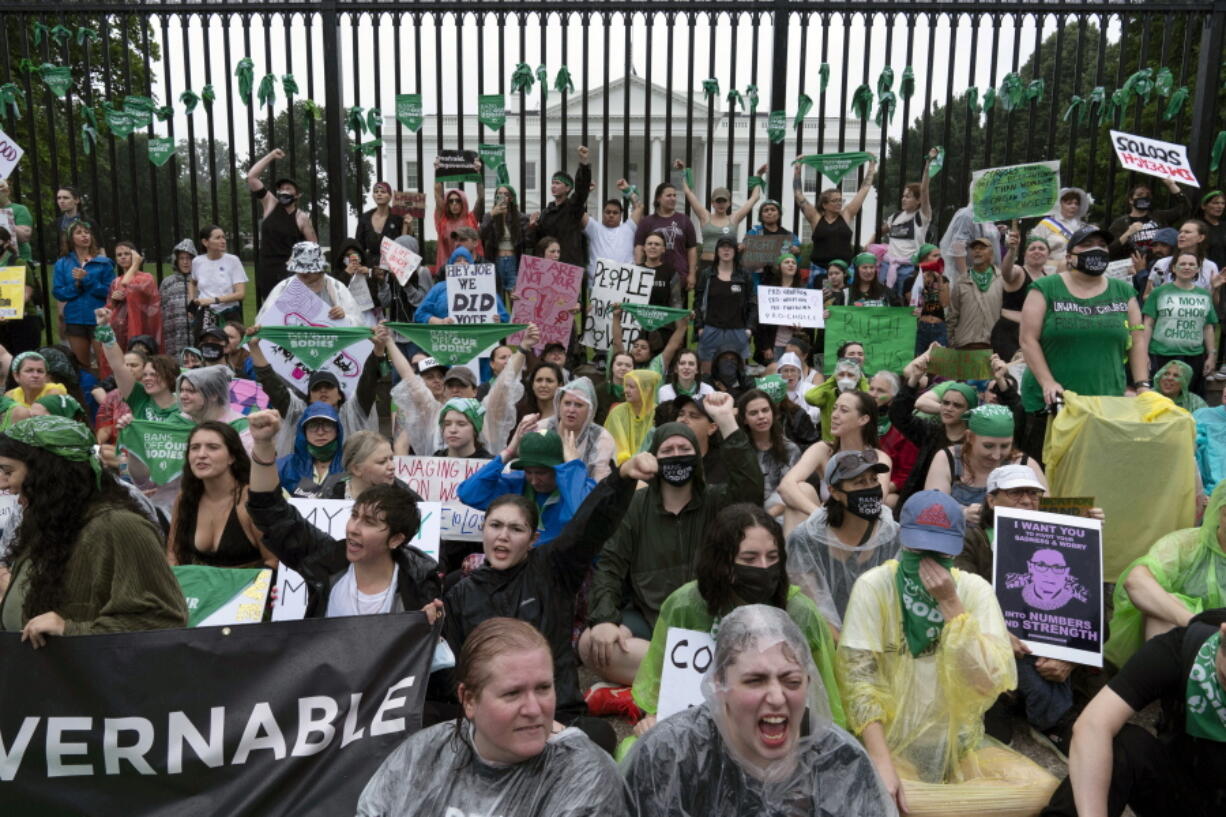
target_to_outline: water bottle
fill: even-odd
[[[126,450],[121,450],[118,457],[119,463],[119,478],[124,481],[135,484],[130,475],[128,455]]]

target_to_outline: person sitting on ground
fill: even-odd
[[[594,421],[602,427],[612,406],[624,401],[624,376],[635,368],[633,356],[626,352],[615,352],[611,354],[608,369],[609,375],[603,383],[597,386],[597,394],[598,406]]]
[[[577,443],[580,459],[584,462],[588,476],[598,483],[610,473],[616,450],[616,443],[608,430],[592,421],[597,407],[596,389],[588,377],[580,377],[564,385],[556,392],[554,416],[543,421],[541,428],[546,429],[557,429],[560,434],[569,431],[577,434]]]
[[[701,396],[715,392],[709,383],[703,382],[700,376],[700,365],[697,352],[693,349],[685,348],[680,350],[674,355],[667,380],[658,390],[658,399],[661,404],[670,401],[680,395]]]
[[[66,386],[48,380],[47,359],[37,351],[26,351],[13,357],[8,369],[9,375],[8,380],[9,388],[5,395],[8,399],[15,401],[19,406],[27,409],[41,397],[54,394],[67,394]]]
[[[648,368],[628,372],[624,379],[625,402],[611,408],[604,427],[612,437],[615,445],[615,459],[618,466],[640,451],[653,426],[660,375]]]
[[[766,392],[760,389],[753,389],[741,395],[736,402],[739,422],[749,437],[758,457],[759,465],[764,477],[764,492],[763,503],[768,513],[775,517],[781,517],[784,511],[784,504],[778,492],[778,487],[783,477],[799,460],[801,453],[797,445],[784,437],[782,419],[775,402]],[[783,382],[776,377],[781,393],[783,389]]]
[[[833,405],[840,394],[850,391],[868,391],[868,381],[863,374],[863,361],[844,356],[840,352],[832,377],[805,391],[804,402],[820,411],[822,441],[833,442],[830,421]]]
[[[433,456],[486,459],[492,459],[493,455],[486,449],[482,433],[484,429],[485,407],[473,397],[452,397],[444,403],[439,415],[439,420],[444,447],[433,452]]]
[[[390,485],[401,489],[416,503],[424,500],[403,481],[396,477],[396,465],[390,441],[377,432],[363,430],[347,435],[342,450],[342,471],[328,476],[320,487],[318,498],[355,500],[364,493],[367,488],[383,485]]]
[[[1015,413],[1002,404],[985,404],[967,412],[967,432],[962,442],[943,449],[940,455],[934,457],[928,471],[924,490],[938,490],[949,494],[963,507],[984,502],[988,474],[994,469],[1005,464],[1019,464],[1029,467],[1040,482],[1046,482],[1041,466],[1014,447]]]
[[[869,391],[876,401],[878,409],[877,422],[878,446],[891,460],[890,484],[886,502],[892,509],[896,507],[904,486],[907,482],[919,456],[919,449],[894,426],[889,415],[890,405],[901,389],[901,380],[897,373],[882,369],[870,378]]]
[[[722,455],[719,454],[719,439],[716,435],[719,426],[704,406],[705,397],[694,397],[683,395],[674,399],[672,403],[671,421],[683,424],[690,428],[697,441],[699,457],[702,463],[706,485],[722,484],[727,482],[727,476]],[[650,449],[656,430],[653,429],[644,445],[644,450]]]
[[[921,490],[902,507],[899,557],[865,573],[855,584],[845,612],[836,663],[850,730],[861,738],[887,790],[907,815],[945,815],[971,809],[996,815],[1034,815],[1056,787],[1057,781],[1036,763],[1008,749],[985,741],[983,715],[1002,693],[1017,686],[1016,668],[1003,615],[991,586],[981,577],[950,568],[963,547],[963,509],[948,494]]]
[[[827,685],[810,651],[811,640],[794,621],[789,610],[754,603],[736,608],[720,623],[712,665],[702,683],[704,703],[668,717],[638,742],[626,761],[626,779],[639,817],[673,817],[677,815],[774,815],[778,814],[892,817],[898,813],[861,746],[832,720],[828,702],[839,698]]]
[[[309,405],[299,420],[294,450],[291,454],[278,458],[277,467],[283,490],[292,497],[318,498],[323,485],[327,477],[344,472],[342,461],[344,441],[344,431],[340,424],[339,415],[332,405],[321,402]]]
[[[1180,407],[1191,413],[1207,407],[1204,398],[1189,389],[1194,379],[1194,373],[1191,367],[1182,360],[1173,359],[1168,361],[1154,373],[1154,384],[1157,391]]]
[[[889,416],[892,426],[915,445],[919,452],[910,476],[904,485],[900,497],[900,506],[912,494],[922,489],[933,460],[939,451],[964,440],[967,430],[966,413],[979,405],[979,394],[975,388],[965,383],[953,382],[941,393],[936,417],[919,416],[915,412],[918,399],[929,381],[927,370],[930,358],[928,350],[904,367],[901,390],[889,405]]]
[[[633,361],[635,369],[650,369],[660,375],[662,379],[669,370],[675,354],[685,346],[686,335],[690,321],[690,315],[683,316],[672,323],[672,330],[665,344],[658,354],[653,355],[652,343],[648,334],[640,331],[630,345],[627,351],[624,345],[621,320],[624,313],[620,304],[614,304],[612,311],[611,350],[613,354],[629,353]],[[667,325],[658,331],[663,332]]]

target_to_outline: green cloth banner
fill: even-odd
[[[478,118],[481,123],[492,130],[499,131],[505,126],[505,96],[501,94],[478,95]]]
[[[39,69],[41,79],[57,98],[64,99],[72,83],[71,69],[66,66],[57,66],[46,62]]]
[[[133,118],[129,112],[108,107],[105,110],[105,119],[113,134],[120,139],[127,138],[132,132],[135,126]]]
[[[454,325],[389,322],[388,327],[419,346],[442,365],[451,366],[465,363],[475,358],[481,352],[501,339],[526,329],[527,324],[474,324]]]
[[[156,107],[153,100],[148,97],[130,95],[125,98],[124,109],[128,114],[133,124],[134,129],[146,127],[151,124]]]
[[[478,155],[485,168],[492,171],[496,171],[501,167],[505,165],[505,145],[495,144],[478,144]]]
[[[148,140],[148,155],[151,162],[158,167],[165,165],[168,160],[173,154],[175,150],[174,140],[169,137],[159,137]]]
[[[189,627],[197,627],[217,611],[234,601],[236,620],[258,623],[263,617],[265,599],[269,589],[271,571],[261,568],[223,568],[200,565],[179,565],[172,568],[187,605]],[[243,595],[247,596],[249,600],[235,598]]]
[[[864,372],[874,372],[885,370],[900,372],[915,356],[916,320],[910,307],[874,307],[831,306],[825,322],[824,371],[825,376],[833,375],[838,349],[845,341],[854,341],[863,345],[867,351]]]
[[[798,162],[818,169],[819,173],[828,178],[836,185],[840,183],[843,177],[863,163],[872,159],[872,155],[866,152],[850,152],[846,153],[805,155],[794,160],[793,164]]]
[[[928,373],[956,380],[982,380],[991,378],[992,374],[989,362],[993,353],[992,349],[980,349],[966,350],[941,347],[933,347],[929,352]]]
[[[262,326],[257,336],[269,341],[292,353],[311,370],[316,370],[342,350],[354,344],[371,338],[371,330],[366,327],[266,326]]]
[[[421,94],[397,94],[396,99],[396,118],[403,126],[414,132],[419,130],[423,122]]]
[[[187,421],[163,422],[133,420],[120,434],[120,444],[145,464],[150,473],[150,477],[156,485],[163,486],[180,476],[183,469],[188,438],[195,427],[193,423]]]
[[[1045,215],[1057,206],[1060,188],[1059,161],[1048,161],[981,170],[972,173],[971,200],[975,221],[981,223],[1010,220]]]
[[[771,143],[777,144],[783,141],[786,131],[786,112],[782,110],[769,112],[767,127],[768,137]]]
[[[678,320],[689,315],[690,310],[650,305],[636,304],[627,302],[622,304],[622,310],[636,319],[642,328],[649,332],[674,323]]]

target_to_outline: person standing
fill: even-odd
[[[1143,181],[1133,185],[1128,194],[1129,212],[1116,218],[1107,228],[1113,239],[1107,248],[1111,258],[1124,258],[1134,251],[1147,249],[1159,229],[1176,224],[1189,213],[1188,203],[1180,187],[1172,179],[1162,180],[1170,194],[1171,208],[1154,210],[1152,186]]]
[[[180,351],[193,345],[195,339],[192,333],[192,319],[189,313],[192,261],[198,254],[197,246],[191,238],[185,238],[173,247],[171,259],[171,269],[160,284],[159,295],[163,310],[163,352],[172,357],[177,357]]]
[[[698,247],[697,234],[690,218],[677,210],[677,189],[669,182],[661,182],[656,188],[653,198],[653,213],[640,219],[635,236],[635,263],[643,264],[646,238],[653,233],[658,233],[665,238],[666,259],[687,290],[693,290],[697,275]]]
[[[11,189],[7,180],[0,180],[0,225],[10,230],[13,246],[21,258],[26,262],[32,259],[31,241],[34,221],[30,211],[26,206],[12,201],[11,196]]]
[[[208,225],[202,229],[199,236],[205,252],[192,258],[192,279],[189,285],[189,299],[197,308],[193,328],[193,337],[210,328],[223,325],[229,321],[242,321],[247,277],[239,257],[226,253],[227,241],[224,229],[215,225]]]
[[[702,239],[700,260],[704,265],[715,261],[715,241],[724,236],[736,237],[738,224],[751,214],[754,207],[762,195],[762,186],[754,184],[744,204],[733,210],[730,191],[722,186],[711,191],[709,210],[704,207],[685,177],[686,165],[681,159],[675,159],[673,169],[683,172],[682,189],[698,223]],[[758,175],[763,178],[768,168],[765,164],[758,168]]]
[[[1142,311],[1152,370],[1156,374],[1171,360],[1180,360],[1191,368],[1192,375],[1188,390],[1201,394],[1203,377],[1216,370],[1218,317],[1211,293],[1196,285],[1200,268],[1199,257],[1189,250],[1174,257],[1174,281],[1157,287],[1145,301]]]
[[[63,316],[66,323],[65,331],[73,354],[80,366],[88,369],[91,365],[91,346],[96,326],[94,310],[105,305],[115,273],[115,263],[105,256],[97,242],[93,227],[85,221],[76,221],[68,228],[67,239],[68,250],[55,264],[53,294],[63,305]]]
[[[949,308],[946,317],[952,347],[960,349],[985,349],[991,347],[991,333],[1001,314],[1003,295],[1001,279],[993,262],[993,241],[978,236],[967,243],[970,264],[967,274],[958,278],[951,288]]]
[[[121,241],[116,244],[115,258],[119,272],[111,283],[108,306],[112,313],[111,325],[122,348],[126,350],[131,339],[143,335],[151,337],[160,348],[162,341],[162,307],[158,285],[153,276],[142,270],[143,258],[131,242]],[[100,367],[104,372],[107,368],[99,360]]]
[[[581,145],[577,149],[579,165],[574,178],[560,169],[552,175],[550,191],[554,199],[544,210],[534,214],[530,222],[529,245],[535,245],[542,237],[551,236],[559,241],[561,249],[560,261],[577,266],[585,266],[587,258],[583,241],[582,221],[591,184],[590,154],[587,146]]]
[[[626,219],[624,203],[616,198],[610,198],[603,204],[601,220],[597,221],[584,212],[581,220],[584,235],[588,238],[589,251],[587,269],[587,275],[589,286],[594,273],[597,259],[607,259],[623,263],[635,263],[635,238],[638,224],[643,217],[644,206],[636,190],[632,189],[625,179],[619,179],[615,185],[624,195],[630,190],[628,197],[632,208]]]
[[[285,159],[285,152],[278,148],[272,150],[252,166],[246,176],[247,183],[254,199],[263,206],[260,227],[260,250],[256,274],[257,296],[262,304],[275,285],[287,277],[286,264],[289,260],[294,245],[302,241],[318,242],[316,232],[306,212],[297,207],[301,192],[299,185],[292,178],[284,177],[276,180],[272,192],[266,188],[260,178],[266,168],[274,161]]]
[[[854,243],[852,225],[872,188],[876,170],[876,160],[870,160],[861,186],[851,201],[844,206],[842,191],[838,188],[831,188],[821,192],[816,208],[805,196],[802,183],[803,156],[798,156],[795,165],[793,185],[795,202],[803,214],[811,230],[812,247],[810,260],[813,286],[821,282],[832,260],[852,257]]]
[[[376,207],[365,212],[359,217],[355,238],[363,256],[365,267],[376,267],[380,265],[382,238],[394,239],[407,234],[405,217],[392,211],[389,205],[392,199],[393,193],[390,183],[378,180],[372,187],[372,196]]]

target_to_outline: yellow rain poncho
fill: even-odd
[[[901,608],[894,577],[899,562],[891,560],[863,575],[854,587],[844,617],[836,664],[849,729],[859,736],[870,723],[880,721],[912,815],[952,815],[991,814],[995,817],[1034,815],[1045,805],[1059,782],[1031,760],[984,738],[983,716],[1001,693],[1016,687],[1016,667],[1003,616],[991,586],[980,577],[955,569],[951,571],[965,613],[946,622],[935,650],[914,658],[904,643]]]
[[[649,369],[638,369],[626,374],[624,379],[632,381],[639,391],[640,399],[640,407],[637,411],[627,402],[616,405],[610,411],[604,425],[613,437],[616,447],[616,465],[620,465],[640,451],[644,440],[654,425],[654,414],[657,403],[656,397],[661,378],[659,373]]]
[[[1194,614],[1210,609],[1226,606],[1226,554],[1219,535],[1223,512],[1226,508],[1226,483],[1219,483],[1206,508],[1201,527],[1174,531],[1159,539],[1146,554],[1129,565],[1122,573],[1114,591],[1114,612],[1110,626],[1111,636],[1105,646],[1105,657],[1118,667],[1122,666],[1144,642],[1144,615],[1133,603],[1126,591],[1124,581],[1132,570],[1139,566],[1146,567],[1161,587],[1173,596]]]

